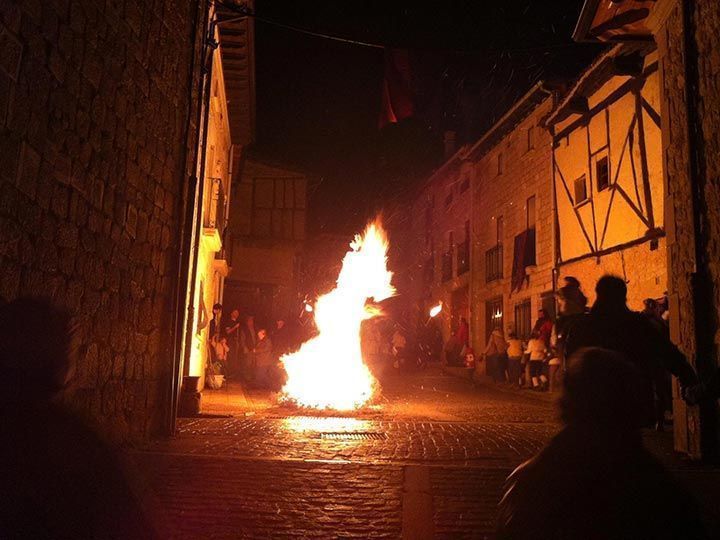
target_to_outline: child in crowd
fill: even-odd
[[[547,384],[548,379],[543,373],[543,363],[547,355],[547,347],[544,340],[540,339],[538,332],[533,332],[527,346],[527,352],[529,355],[530,377],[533,390],[544,390]]]
[[[507,355],[508,353],[508,368],[507,368],[510,384],[514,385],[521,386],[521,378],[522,362],[524,351],[522,340],[519,339],[514,331],[509,332]]]

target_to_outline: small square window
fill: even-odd
[[[577,205],[587,200],[587,190],[586,177],[587,176],[583,175],[574,181],[574,204]]]
[[[608,188],[610,180],[609,161],[607,156],[603,156],[602,158],[597,159],[595,168],[596,176],[597,190],[601,191]]]

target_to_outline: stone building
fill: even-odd
[[[248,155],[241,162],[233,188],[230,225],[229,230],[231,241],[231,270],[225,285],[225,305],[229,308],[238,308],[244,313],[254,315],[260,324],[268,325],[280,318],[286,319],[295,309],[297,301],[300,260],[305,239],[306,195],[307,180],[305,175]]]
[[[554,314],[553,279],[553,232],[551,179],[552,163],[551,140],[542,123],[553,108],[553,94],[539,83],[525,95],[484,135],[472,146],[466,157],[473,169],[472,204],[472,318],[473,342],[476,349],[482,352],[494,325],[515,332],[524,339],[528,337],[541,307]]]
[[[116,440],[140,439],[173,429],[182,375],[202,370],[208,304],[222,297],[223,231],[232,164],[252,138],[254,123],[254,88],[252,54],[252,19],[218,11],[206,0],[185,3],[130,1],[120,3],[73,0],[66,2],[33,2],[21,0],[0,3],[0,246],[0,294],[6,301],[23,296],[44,296],[71,313],[79,324],[75,374],[61,398]]]
[[[0,295],[7,301],[24,295],[45,296],[77,317],[81,344],[75,375],[63,396],[64,401],[117,439],[141,438],[169,427],[172,408],[171,392],[182,308],[178,304],[180,254],[185,229],[184,210],[197,159],[197,123],[200,98],[200,66],[208,15],[206,2],[150,2],[142,0],[121,3],[74,0],[67,2],[22,1],[0,2],[0,227],[2,234],[0,261]]]
[[[195,269],[190,288],[194,318],[189,335],[190,351],[185,355],[184,375],[201,376],[200,387],[204,382],[205,368],[210,350],[209,322],[212,315],[212,306],[217,303],[223,304],[225,278],[230,271],[227,226],[230,209],[230,198],[233,175],[239,180],[238,162],[254,138],[254,91],[252,23],[246,19],[238,20],[234,13],[224,10],[216,13],[216,23],[211,29],[218,47],[213,55],[208,89],[209,93],[205,106],[207,118],[201,145],[198,173],[203,179],[196,212],[198,226]]]
[[[408,261],[404,276],[399,277],[412,298],[416,299],[417,313],[406,313],[410,323],[425,323],[431,307],[442,301],[444,306],[437,320],[444,339],[446,341],[462,317],[469,321],[470,313],[470,229],[472,168],[464,159],[468,148],[464,146],[454,154],[424,182],[409,205],[410,234],[394,233],[390,238],[402,238],[402,243],[412,247],[406,250]]]
[[[578,79],[562,98],[545,123],[552,134],[552,169],[556,240],[554,257],[559,277],[570,275],[579,279],[591,303],[594,299],[594,283],[604,274],[611,273],[623,277],[628,285],[628,302],[631,309],[642,310],[644,298],[662,298],[667,288],[667,280],[664,227],[659,91],[656,54],[651,43],[616,45],[600,56]]]
[[[715,42],[720,29],[720,4],[714,0],[677,0],[607,2],[586,1],[574,35],[576,40],[621,41],[655,40],[658,52],[661,112],[663,175],[665,191],[664,213],[667,234],[668,286],[670,305],[671,336],[695,365],[702,378],[718,367],[718,342],[720,314],[720,268],[717,264],[720,238],[720,200],[717,186],[720,171],[720,57]],[[694,457],[718,455],[718,436],[717,405],[707,404],[701,410],[686,407],[676,394],[674,404],[675,448]]]

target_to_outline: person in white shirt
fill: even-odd
[[[543,363],[547,355],[547,347],[545,343],[535,331],[531,336],[526,351],[529,355],[530,376],[533,390],[542,390],[546,387],[548,379],[543,373]]]

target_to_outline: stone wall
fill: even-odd
[[[606,274],[613,274],[622,277],[627,281],[628,293],[628,304],[631,309],[638,311],[643,310],[643,300],[647,298],[661,298],[667,290],[667,262],[665,242],[665,238],[658,238],[657,247],[653,249],[650,242],[646,242],[603,255],[597,258],[590,257],[560,266],[558,273],[558,281],[562,286],[564,276],[574,276],[581,282],[584,292],[588,298],[588,305],[592,305],[595,300],[594,288],[598,279]]]
[[[703,268],[709,281],[705,304],[712,313],[708,313],[710,321],[707,330],[707,338],[712,341],[707,352],[712,356],[712,366],[719,364],[718,346],[720,342],[720,141],[720,51],[717,46],[717,37],[720,33],[720,3],[713,0],[697,0],[692,3],[693,8],[691,52],[697,65],[692,70],[692,86],[691,107],[695,112],[696,121],[691,124],[696,130],[694,141],[699,146],[696,150],[698,179],[700,186],[702,203],[700,207],[703,233],[702,248],[704,253]],[[698,366],[702,369],[709,366]]]
[[[671,337],[694,364],[701,357],[710,365],[717,365],[717,296],[720,285],[717,269],[717,236],[720,217],[717,188],[718,152],[717,131],[718,99],[718,74],[720,59],[711,44],[720,20],[718,3],[710,1],[684,2],[663,2],[663,14],[655,33],[660,58],[666,202],[665,200],[671,316]],[[697,458],[701,455],[699,412],[694,408],[688,409],[676,393],[674,402],[675,422],[675,448]],[[696,236],[699,229],[706,233],[700,239]]]
[[[200,10],[196,2],[132,0],[54,0],[6,0],[0,3],[0,256],[0,295],[7,300],[24,295],[45,295],[78,317],[82,342],[76,374],[65,396],[66,402],[97,423],[108,434],[119,439],[144,438],[162,427],[169,402],[169,384],[173,366],[172,349],[173,294],[176,283],[181,188],[195,158],[186,146],[195,142],[188,120],[194,120],[192,64],[193,54],[193,23]]]
[[[553,100],[549,96],[474,164],[476,170],[473,188],[473,240],[472,313],[473,344],[476,350],[483,351],[489,329],[485,319],[487,300],[503,297],[503,328],[515,327],[514,306],[526,300],[531,302],[531,319],[533,324],[542,305],[541,294],[552,292],[553,246],[552,156],[552,142],[550,133],[541,127],[542,120],[552,110]],[[535,197],[536,243],[536,266],[526,268],[528,278],[519,291],[511,291],[514,238],[527,228],[526,203],[531,196]],[[497,218],[503,217],[503,278],[486,283],[486,252],[497,243]],[[528,128],[533,128],[533,148],[528,148]],[[498,175],[498,157],[502,153],[502,173]]]
[[[412,323],[420,325],[427,324],[429,308],[442,300],[444,307],[435,320],[445,340],[449,338],[460,317],[469,318],[469,278],[472,268],[464,269],[458,263],[458,252],[465,241],[465,228],[471,217],[471,189],[472,163],[463,161],[462,156],[467,149],[463,148],[428,178],[409,205],[409,231],[391,233],[391,250],[403,250],[410,262],[394,282],[401,293],[412,299],[404,308]],[[448,275],[443,276],[443,255],[451,251],[451,262]],[[407,224],[403,221],[396,229],[406,228]],[[394,243],[393,238],[402,238],[401,243]],[[453,245],[449,246],[451,234]]]

